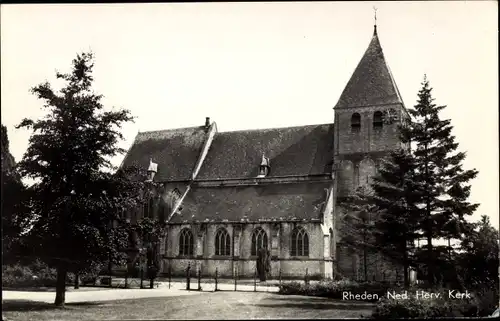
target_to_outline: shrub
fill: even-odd
[[[56,271],[39,261],[36,261],[29,265],[13,264],[15,265],[2,265],[2,287],[9,287],[20,288],[25,287],[39,287],[43,286],[50,287],[55,286],[56,282]]]
[[[474,291],[470,291],[472,298],[455,299],[448,297],[448,289],[439,289],[427,290],[427,292],[434,293],[442,293],[439,298],[422,299],[415,296],[416,289],[410,289],[408,292],[408,298],[394,299],[385,297],[378,302],[372,314],[372,318],[379,319],[402,318],[424,318],[447,317],[473,317],[488,316],[494,311],[496,303],[492,301],[495,296],[493,292],[486,289]]]
[[[358,294],[361,295],[365,293],[372,294],[372,298],[362,299],[360,300],[375,301],[379,298],[385,295],[392,285],[386,282],[358,282],[346,280],[334,281],[328,280],[330,281],[323,281],[307,284],[307,285],[303,282],[294,282],[284,283],[280,285],[279,293],[284,294],[304,295],[326,297],[338,299],[342,299],[344,291],[354,295]]]

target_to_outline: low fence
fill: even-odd
[[[238,291],[238,287],[240,284],[240,291],[244,286],[248,292],[248,285],[253,286],[253,291],[258,292],[258,286],[262,285],[256,268],[254,271],[252,280],[238,278],[238,268],[236,267],[232,278],[225,278],[223,279],[219,278],[218,268],[215,269],[215,274],[211,277],[207,278],[206,276],[202,278],[202,277],[201,267],[194,271],[189,263],[185,273],[185,289],[187,290],[202,291],[202,280],[203,278],[205,284],[213,282],[214,286],[214,291],[222,291],[220,284],[228,285],[228,281],[234,285],[233,291]],[[280,286],[284,280],[282,277],[282,271],[280,268],[277,280],[268,279],[264,280],[266,282],[266,286],[274,285],[275,286]],[[305,284],[309,284],[311,280],[308,272],[308,268],[306,268],[303,280]],[[170,270],[169,268],[168,277],[168,286],[170,289],[172,283]],[[269,281],[278,281],[273,284],[269,284]],[[194,286],[191,284],[195,282]]]

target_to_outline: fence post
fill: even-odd
[[[218,269],[216,266],[215,275],[215,291],[218,291]]]
[[[256,292],[256,278],[257,270],[255,267],[254,274],[254,292]]]
[[[170,290],[171,287],[171,264],[169,264],[168,275],[168,284]]]
[[[142,264],[142,260],[141,259],[140,272],[140,287],[141,289],[145,288],[143,286],[143,279],[144,275],[143,275],[144,273]]]
[[[238,290],[237,289],[237,281],[238,271],[238,267],[236,266],[235,265],[234,281],[234,291]]]
[[[198,291],[201,291],[202,290],[201,285],[201,265],[198,269]]]
[[[129,267],[128,262],[127,262],[125,274],[124,287],[127,288],[128,288],[128,279]]]
[[[309,284],[308,275],[308,268],[306,268],[305,280],[305,284],[308,285]]]
[[[282,279],[282,271],[280,267],[279,274],[279,284],[281,287]]]
[[[186,289],[189,290],[190,290],[190,271],[191,267],[189,262],[188,265],[186,272],[186,279],[187,277],[186,283],[187,281],[186,285]]]

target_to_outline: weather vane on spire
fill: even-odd
[[[374,32],[376,35],[377,31],[377,9],[374,5],[373,9],[374,11]]]

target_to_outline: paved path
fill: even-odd
[[[183,296],[201,294],[197,291],[189,291],[178,289],[170,289],[163,287],[155,289],[100,289],[92,291],[85,287],[82,291],[74,290],[65,294],[67,303],[87,302],[120,300],[125,299],[149,298],[156,297]],[[2,300],[28,300],[42,302],[53,303],[55,299],[55,292],[51,291],[43,292],[13,291],[2,291]]]
[[[105,301],[142,298],[161,297],[180,296],[201,294],[198,290],[198,283],[191,283],[191,287],[192,291],[186,291],[186,282],[172,282],[169,289],[168,282],[159,282],[159,287],[154,289],[113,289],[85,287],[75,290],[70,287],[66,293],[66,302],[71,303],[93,301]],[[3,300],[28,300],[51,303],[55,300],[55,292],[53,291],[36,292],[24,291],[2,291]],[[258,286],[256,288],[258,292],[278,292],[279,288],[275,286]],[[215,283],[201,283],[202,292],[213,292],[215,289]],[[254,285],[237,285],[237,291],[254,292]],[[218,284],[218,289],[224,291],[234,291],[234,284]],[[145,284],[145,286],[149,286],[149,283]]]

